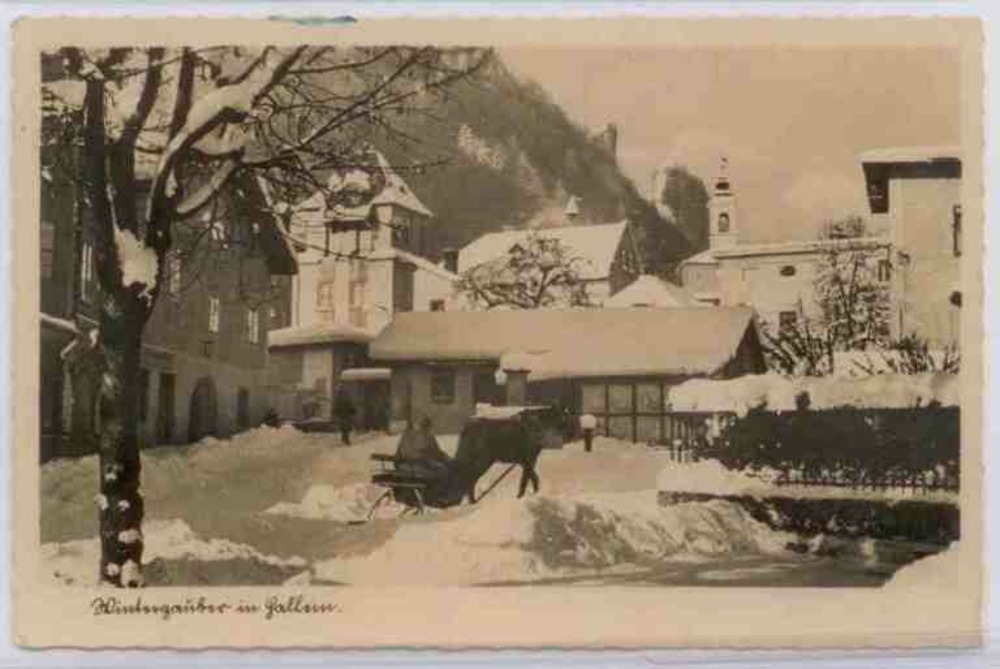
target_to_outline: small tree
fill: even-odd
[[[524,241],[513,246],[505,256],[468,269],[461,275],[456,290],[473,304],[487,309],[502,308],[532,309],[561,306],[567,307],[592,306],[579,267],[582,261],[557,239],[547,237],[533,230]]]
[[[827,223],[821,236],[825,243],[817,268],[814,290],[818,314],[812,318],[800,307],[795,322],[776,328],[766,326],[762,328],[767,358],[774,369],[787,374],[813,376],[834,373],[837,352],[886,348],[889,344],[889,328],[890,306],[888,258],[879,257],[884,244],[866,239],[864,220],[856,216]]]

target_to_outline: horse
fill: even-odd
[[[455,456],[451,464],[452,477],[451,486],[453,491],[463,491],[470,503],[476,503],[475,486],[479,479],[497,462],[520,466],[522,471],[517,498],[523,497],[530,482],[535,494],[540,489],[540,480],[535,468],[541,451],[551,440],[560,438],[557,427],[550,419],[555,415],[553,410],[544,409],[526,409],[513,416],[500,418],[472,418],[463,426]]]

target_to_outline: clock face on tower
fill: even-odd
[[[730,226],[730,219],[728,213],[720,213],[717,220],[717,229],[719,233],[725,233],[729,232]]]

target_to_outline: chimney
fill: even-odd
[[[442,256],[445,269],[453,273],[458,273],[458,250],[450,247],[444,249],[442,252]]]

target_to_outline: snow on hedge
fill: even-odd
[[[202,561],[247,560],[278,567],[303,568],[308,564],[302,557],[283,558],[263,554],[250,546],[216,538],[204,539],[197,536],[185,522],[176,519],[147,521],[144,525],[144,559],[147,563],[157,559]],[[100,560],[100,544],[97,537],[59,543],[47,543],[40,546],[43,571],[59,584],[88,586],[97,583],[96,573]]]
[[[743,417],[752,408],[765,408],[775,411],[787,411],[796,409],[796,397],[803,393],[808,393],[811,409],[824,409],[848,406],[860,408],[903,408],[921,406],[935,401],[944,406],[959,406],[959,380],[956,374],[919,374],[915,375],[883,374],[857,378],[845,377],[813,377],[791,378],[770,373],[762,375],[749,375],[727,380],[692,379],[669,389],[667,401],[671,409],[677,411],[731,411]]]
[[[384,494],[385,489],[367,482],[359,482],[340,487],[323,484],[311,485],[300,503],[280,502],[265,510],[264,514],[281,515],[301,518],[344,522],[366,521],[374,503]],[[374,518],[395,518],[405,509],[391,500],[385,500],[377,507]]]
[[[115,227],[114,236],[122,277],[123,287],[128,288],[135,284],[144,286],[141,294],[147,296],[155,288],[158,263],[155,252],[146,246],[130,231]]]
[[[357,584],[385,584],[456,585],[518,581],[634,570],[667,560],[692,561],[728,554],[768,554],[783,551],[791,537],[752,519],[740,506],[726,501],[660,506],[653,491],[554,497],[540,496],[527,500],[499,499],[477,506],[474,511],[441,521],[404,523],[390,539],[369,555],[331,560],[314,565],[309,576],[295,576],[295,582],[333,582]]]
[[[950,491],[932,491],[909,488],[893,488],[878,490],[845,488],[840,486],[800,485],[776,485],[779,472],[766,468],[743,471],[728,469],[716,460],[707,459],[691,463],[669,463],[660,470],[657,476],[657,489],[661,491],[723,496],[778,497],[805,499],[859,499],[893,501],[905,499],[953,503],[958,504],[958,494]]]

